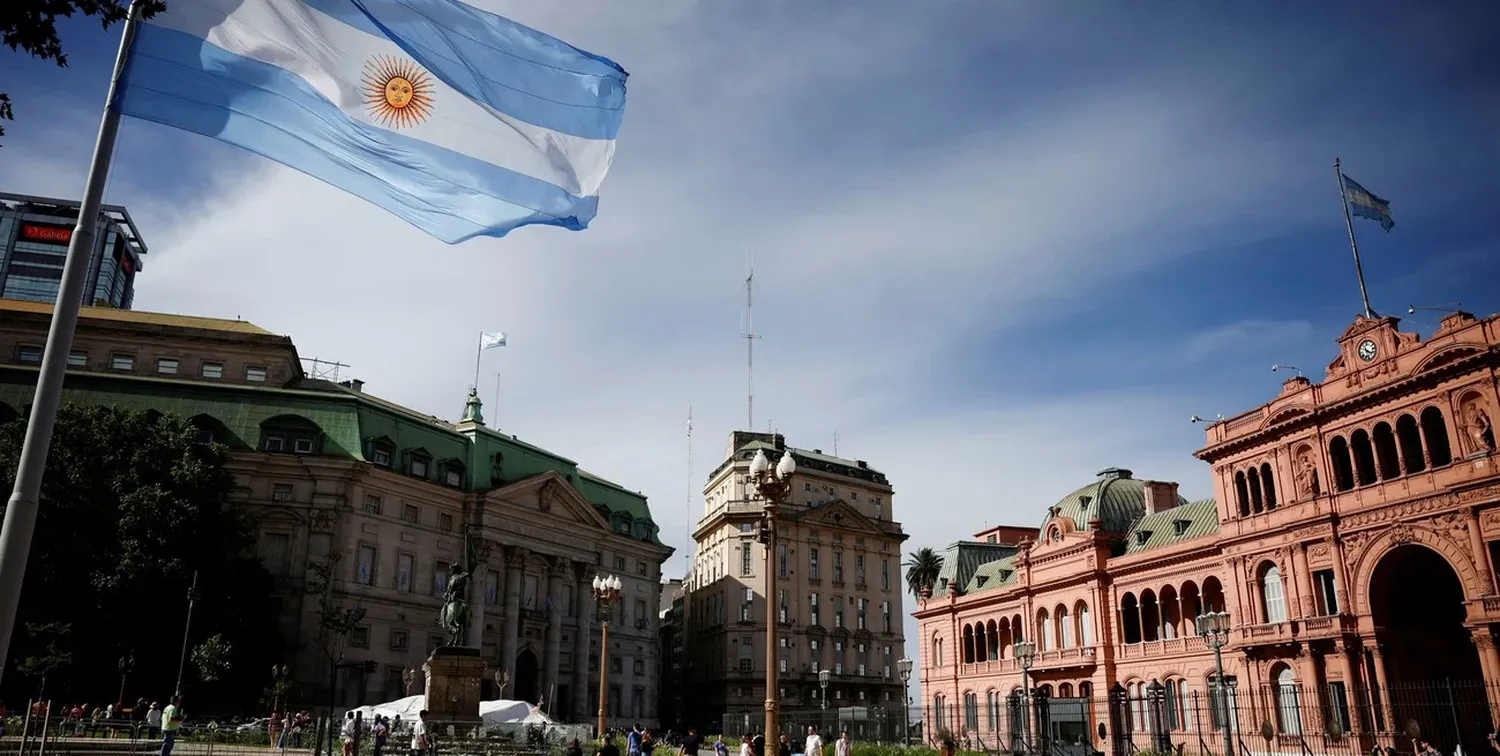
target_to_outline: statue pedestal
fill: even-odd
[[[481,680],[487,668],[486,662],[481,658],[479,649],[459,647],[438,647],[423,665],[425,676],[425,705],[428,711],[430,732],[438,738],[448,737],[448,727],[452,727],[455,736],[462,737],[483,723],[479,711],[481,696]]]

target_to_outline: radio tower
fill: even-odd
[[[686,524],[687,538],[685,543],[684,554],[686,565],[684,581],[688,582],[692,580],[693,574],[693,565],[692,550],[695,543],[693,537],[694,526],[693,509],[694,487],[692,444],[692,406],[690,401],[688,409],[686,428],[687,466]]]
[[[741,335],[746,340],[747,352],[747,420],[746,429],[753,431],[754,425],[754,385],[753,378],[754,354],[753,345],[755,340],[761,337],[754,333],[753,318],[753,286],[754,272],[752,251],[748,256],[748,273],[745,282],[745,299],[746,303],[745,318],[745,328]]]

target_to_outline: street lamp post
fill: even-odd
[[[786,499],[791,489],[790,480],[797,467],[790,451],[784,451],[773,471],[769,460],[763,449],[758,450],[750,465],[749,472],[753,485],[764,502],[763,517],[760,539],[765,546],[766,662],[765,683],[766,689],[764,734],[767,744],[767,755],[771,756],[779,734],[779,698],[777,661],[779,657],[776,591],[776,566],[777,516],[779,507]]]
[[[826,710],[827,706],[827,689],[831,674],[829,670],[823,669],[818,672],[818,678],[821,691],[821,708]]]
[[[1222,661],[1222,648],[1229,642],[1230,616],[1227,611],[1202,613],[1195,620],[1196,630],[1207,646],[1213,649],[1216,667],[1215,685],[1211,687],[1211,706],[1215,706],[1225,735],[1225,756],[1234,756],[1233,730]]]
[[[592,584],[592,593],[597,603],[601,626],[601,641],[599,686],[598,692],[599,704],[597,714],[597,733],[600,738],[604,737],[606,725],[607,703],[607,685],[609,653],[608,636],[609,625],[612,617],[612,605],[619,599],[623,584],[617,576],[611,575],[606,577],[596,575]]]
[[[271,712],[274,716],[279,710],[284,684],[289,672],[289,668],[285,665],[273,665],[272,671],[273,683],[273,698]]]
[[[187,593],[188,604],[184,630],[184,635],[177,678],[174,690],[174,697],[182,695],[182,682],[188,655],[192,616],[193,610],[196,602],[200,597],[198,589],[198,572],[194,570],[192,582]]]
[[[128,674],[132,671],[135,661],[133,653],[128,653],[119,659],[118,665],[121,678],[119,697],[117,699],[117,703],[122,704],[125,702],[125,691]]]
[[[910,706],[909,683],[912,675],[913,661],[909,658],[904,657],[897,662],[898,671],[903,683],[903,699],[908,703],[903,707],[904,717],[904,744],[910,747]]]
[[[1030,725],[1031,705],[1029,687],[1029,670],[1035,661],[1035,642],[1023,640],[1014,644],[1014,655],[1021,667],[1023,684],[1022,717],[1022,732],[1023,748],[1030,752]]]

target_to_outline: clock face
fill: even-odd
[[[1360,358],[1367,362],[1372,361],[1377,355],[1377,344],[1372,340],[1366,339],[1359,344],[1357,348],[1357,353]]]

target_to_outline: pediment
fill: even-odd
[[[554,471],[549,471],[488,492],[485,497],[512,503],[524,508],[530,509],[560,521],[559,526],[585,525],[607,532],[611,531],[609,523],[562,475]]]
[[[1310,414],[1311,408],[1304,406],[1289,406],[1278,409],[1271,413],[1265,422],[1261,426],[1263,429],[1275,425],[1287,422],[1297,418]]]
[[[1460,344],[1439,350],[1429,355],[1418,365],[1413,369],[1412,373],[1417,374],[1438,368],[1477,354],[1484,352],[1483,348],[1474,345]]]
[[[859,531],[875,535],[883,535],[884,531],[872,520],[861,513],[854,507],[842,499],[835,500],[807,510],[798,519],[805,522],[822,524],[851,531]]]

